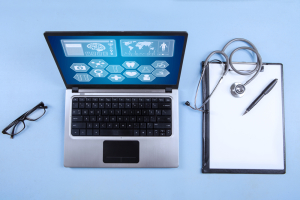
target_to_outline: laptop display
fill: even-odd
[[[88,85],[104,84],[109,85],[115,84],[134,85],[176,85],[180,71],[185,43],[185,36],[180,36],[168,35],[164,36],[160,35],[156,36],[151,35],[147,36],[132,35],[116,36],[48,36],[49,43],[62,75],[68,85],[79,85],[83,84]]]

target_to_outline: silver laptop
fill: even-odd
[[[45,32],[44,35],[66,86],[65,107],[64,154],[64,167],[71,167],[179,167],[179,121],[178,98],[178,88],[187,38],[187,32]]]

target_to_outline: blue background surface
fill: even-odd
[[[49,40],[59,64],[63,74],[66,80],[67,84],[73,85],[80,84],[136,84],[143,85],[141,84],[149,85],[156,84],[173,85],[177,85],[178,73],[180,66],[185,36],[90,36],[86,37],[78,36],[49,36]],[[150,65],[156,61],[161,60],[166,61],[169,65],[166,69],[171,73],[165,77],[156,77],[153,81],[149,82],[143,82],[137,78],[126,78],[121,82],[113,82],[107,78],[110,74],[105,77],[101,78],[94,78],[89,82],[79,82],[73,78],[76,72],[69,67],[74,63],[84,63],[87,65],[93,59],[102,59],[106,61],[109,65],[121,65],[126,61],[135,61],[139,64],[139,68],[142,65]],[[116,42],[117,53],[117,57],[66,57],[61,44],[61,39],[114,39]],[[174,50],[173,57],[122,57],[121,54],[120,39],[171,39],[175,40],[174,45]]]
[[[207,199],[299,199],[300,167],[300,133],[299,78],[300,70],[298,58],[300,42],[299,35],[300,4],[298,0],[222,0],[175,0],[127,1],[123,0],[107,1],[82,0],[48,1],[12,1],[0,1],[0,22],[1,26],[0,49],[1,74],[0,85],[1,97],[0,110],[1,128],[41,101],[49,106],[47,114],[37,122],[28,123],[29,128],[13,140],[5,135],[0,134],[0,199]],[[64,101],[65,87],[43,36],[45,30],[54,31],[165,31],[187,31],[189,35],[180,84],[180,168],[170,169],[71,169],[63,167]],[[269,175],[201,174],[201,114],[186,107],[182,103],[187,100],[193,100],[200,69],[199,65],[212,50],[221,49],[225,43],[236,37],[242,37],[250,40],[256,45],[264,62],[284,63],[286,154],[287,173],[283,175]],[[246,52],[240,52],[233,57],[237,61],[251,61],[252,59]]]

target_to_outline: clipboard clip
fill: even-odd
[[[244,72],[249,72],[253,70],[251,70],[238,70]],[[260,72],[264,72],[264,66],[262,66]],[[231,69],[230,69],[227,71],[235,71]]]

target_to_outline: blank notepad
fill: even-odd
[[[264,69],[250,84],[246,86],[246,94],[241,98],[236,98],[231,95],[230,90],[230,86],[235,82],[245,83],[253,75],[245,76],[240,75],[232,71],[228,72],[210,100],[209,104],[205,109],[209,109],[209,113],[204,115],[204,135],[203,172],[212,173],[285,173],[285,156],[284,133],[283,85],[282,76],[282,64],[264,64]],[[223,69],[222,65],[215,63],[211,63],[206,74],[204,87],[211,93],[220,77]],[[274,88],[246,115],[242,116],[246,109],[259,95],[266,87],[266,86],[277,77],[278,81]],[[238,70],[254,70],[255,64],[246,64],[233,64]],[[203,88],[204,96],[207,96],[205,89]]]

